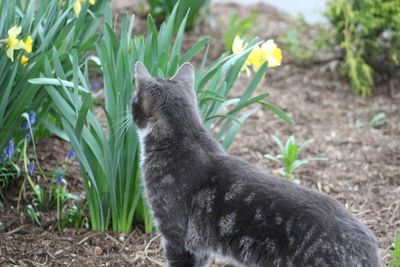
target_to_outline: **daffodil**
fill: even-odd
[[[20,60],[20,63],[25,67],[28,63],[29,62],[29,58],[23,55]]]
[[[242,39],[238,36],[237,35],[234,39],[232,46],[232,50],[233,54],[237,55],[242,53],[246,47],[247,46]],[[247,76],[250,76],[250,71],[249,66],[250,64],[248,59],[247,59],[241,70],[246,72]]]
[[[237,35],[234,39],[232,46],[232,50],[233,54],[238,55],[236,54],[241,54],[243,51],[245,47],[245,45],[242,39],[238,36]]]
[[[81,2],[80,0],[76,0],[73,7],[75,13],[77,17],[79,16],[81,9]]]
[[[242,66],[242,71],[245,71],[248,76],[250,75],[250,71],[249,66],[252,66],[256,72],[264,62],[268,62],[268,67],[275,67],[281,65],[282,59],[282,55],[281,51],[277,46],[273,40],[268,40],[261,45],[255,45],[248,57],[243,67]],[[233,54],[237,55],[242,53],[245,49],[247,45],[239,36],[236,36],[232,45],[232,50]]]
[[[256,45],[250,53],[248,58],[247,61],[252,65],[254,70],[257,71],[262,64],[267,60],[265,51],[260,48],[259,45]]]
[[[25,47],[25,43],[17,38],[17,37],[21,32],[21,27],[13,26],[13,27],[9,29],[8,34],[7,49],[6,53],[7,55],[11,60],[12,62],[14,59],[14,50],[24,49]]]
[[[268,62],[268,67],[276,67],[281,65],[282,59],[282,55],[281,51],[277,46],[273,40],[268,40],[261,45],[261,47],[257,45],[254,47],[248,58],[248,60],[251,64],[253,67],[256,72],[264,62]]]
[[[262,44],[261,49],[262,50],[265,52],[266,56],[266,61],[268,61],[268,66],[271,67],[276,67],[281,65],[282,59],[282,54],[281,49],[278,48],[276,44],[273,40],[269,40]]]
[[[32,53],[32,37],[29,35],[26,39],[24,43],[24,41],[17,38],[17,36],[21,33],[21,29],[22,30],[20,26],[14,26],[9,29],[8,33],[8,37],[9,38],[5,39],[7,43],[7,48],[6,55],[11,59],[12,63],[14,59],[14,50],[18,50],[23,49],[28,53]]]
[[[32,51],[32,37],[29,35],[25,41],[24,46],[24,48],[27,53],[31,53]]]
[[[86,1],[88,0],[76,0],[73,7],[75,13],[77,17],[78,17],[81,11],[82,5],[85,1]],[[95,3],[95,0],[89,0],[87,1],[92,5],[96,4]]]

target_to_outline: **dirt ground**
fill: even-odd
[[[269,160],[265,159],[264,154],[274,154],[278,151],[269,134],[274,134],[285,140],[292,134],[300,144],[309,139],[315,140],[304,155],[328,157],[327,161],[307,165],[295,175],[303,185],[327,193],[340,201],[354,214],[372,229],[379,239],[380,254],[387,264],[396,231],[400,228],[400,90],[395,91],[395,96],[389,96],[386,85],[377,86],[375,96],[365,99],[354,96],[351,92],[348,82],[337,76],[331,69],[331,62],[323,62],[304,64],[290,58],[284,51],[285,60],[281,67],[269,70],[262,84],[258,89],[258,93],[266,91],[270,93],[268,101],[287,111],[295,120],[296,125],[290,125],[279,119],[267,110],[260,109],[242,128],[229,153],[237,156],[254,164],[268,172],[275,173],[279,166]],[[111,233],[100,233],[83,230],[68,229],[63,231],[55,230],[54,220],[50,214],[42,227],[35,226],[27,221],[22,213],[16,211],[14,200],[10,197],[5,209],[0,211],[0,266],[160,266],[163,262],[158,236],[154,234],[144,234],[139,225],[130,235]],[[231,12],[245,16],[253,10],[258,10],[257,31],[261,38],[278,38],[293,22],[287,16],[268,6],[262,5],[246,8],[231,4],[214,5],[212,12],[217,21],[226,21]],[[38,146],[40,159],[44,169],[52,169],[64,159],[69,148],[67,144],[56,138],[43,139]],[[201,35],[211,35],[212,57],[218,56],[223,50],[221,34],[218,30],[212,30],[206,25],[200,25],[188,33],[188,44]],[[367,122],[380,112],[386,113],[386,122],[380,129],[356,128],[358,121]],[[67,179],[71,191],[80,192],[82,188],[79,176],[79,165],[75,162],[69,167],[70,173]],[[126,8],[125,4],[115,0],[115,11],[128,10],[137,14],[136,8]],[[248,81],[244,75],[236,85],[234,94],[239,94]],[[139,17],[138,27],[143,30],[144,18]]]

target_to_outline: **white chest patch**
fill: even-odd
[[[138,134],[140,146],[140,155],[141,159],[140,161],[140,165],[143,169],[143,166],[145,162],[146,151],[145,144],[146,137],[151,133],[152,129],[152,125],[148,125],[148,126],[142,129],[138,129]]]

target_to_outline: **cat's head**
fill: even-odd
[[[132,101],[132,111],[133,119],[139,129],[146,128],[149,124],[162,123],[171,127],[175,125],[188,123],[194,120],[198,120],[198,116],[196,95],[194,91],[194,68],[189,62],[182,65],[173,77],[167,80],[156,79],[152,77],[142,62],[137,62],[135,68],[136,87],[135,94]]]

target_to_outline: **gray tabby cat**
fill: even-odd
[[[348,212],[339,202],[328,196],[294,184],[286,180],[270,176],[251,165],[227,154],[203,126],[199,115],[194,87],[194,69],[189,63],[185,63],[170,80],[153,79],[143,64],[139,62],[136,65],[136,93],[132,102],[132,112],[134,121],[138,127],[142,149],[142,167],[146,193],[157,229],[161,233],[163,246],[168,265],[172,267],[208,266],[209,256],[222,256],[228,258],[238,266],[279,266],[283,267],[298,266],[343,266],[375,267],[380,266],[377,250],[377,242],[372,232]]]

